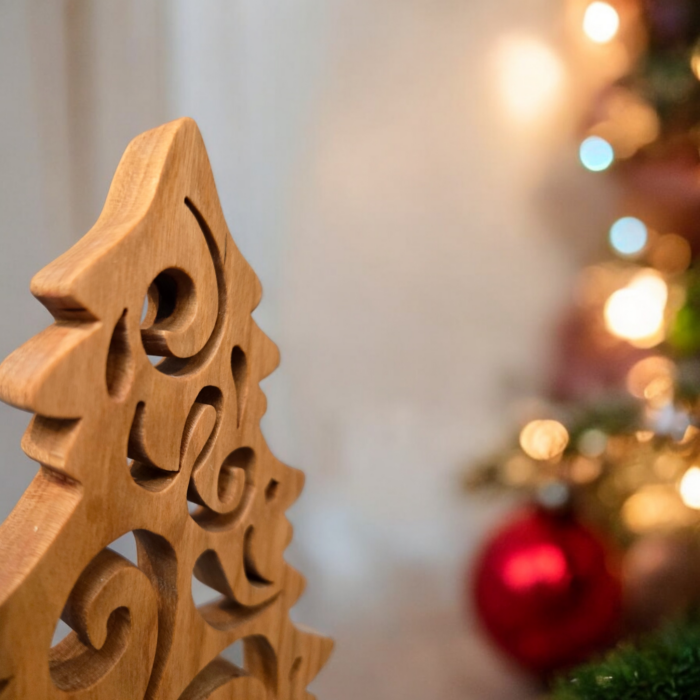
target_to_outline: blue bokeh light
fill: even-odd
[[[614,160],[614,151],[611,145],[603,138],[596,136],[590,136],[583,141],[580,147],[580,159],[585,168],[591,171],[596,172],[603,171],[610,167]]]
[[[648,231],[646,225],[639,219],[632,217],[623,217],[614,223],[610,230],[609,236],[610,244],[615,251],[624,256],[632,256],[638,254],[646,247],[648,239]]]

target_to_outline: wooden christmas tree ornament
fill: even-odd
[[[329,656],[331,641],[291,624],[288,611],[301,595],[304,580],[282,557],[293,533],[284,513],[303,488],[303,474],[274,458],[258,426],[267,404],[258,383],[278,365],[278,350],[250,317],[261,296],[261,285],[231,238],[224,219],[203,141],[194,122],[185,118],[140,135],[125,150],[99,221],[76,245],[35,276],[30,290],[53,314],[56,322],[9,356],[0,367],[0,399],[34,414],[22,442],[23,450],[42,467],[0,531],[0,700],[81,699],[236,700],[292,700],[312,697],[305,689]],[[131,531],[137,543],[138,566],[109,549],[110,542]],[[215,602],[197,607],[192,596],[192,576],[222,594]],[[220,655],[240,639],[245,657],[242,669]],[[52,647],[52,637],[60,617],[73,631]],[[148,356],[162,358],[155,367]]]

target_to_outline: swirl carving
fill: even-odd
[[[61,617],[75,630],[50,650],[49,667],[53,683],[62,691],[77,691],[97,687],[90,697],[114,698],[128,683],[135,697],[142,696],[146,691],[155,654],[158,626],[158,605],[155,591],[144,573],[110,549],[105,549],[96,556],[81,575],[71,593]]]
[[[331,653],[331,641],[292,624],[288,613],[303,591],[304,580],[282,557],[293,533],[284,513],[303,488],[303,474],[276,459],[259,430],[267,402],[258,384],[278,365],[278,350],[250,317],[261,296],[260,283],[231,238],[222,213],[202,138],[193,120],[182,119],[141,135],[130,144],[119,166],[101,217],[84,238],[33,278],[31,290],[53,315],[55,323],[14,352],[0,366],[0,399],[34,414],[21,446],[41,467],[0,532],[0,700],[39,698],[113,700],[124,697],[158,700],[292,700],[310,697],[305,689]],[[133,532],[137,545],[137,563],[128,561],[107,546],[126,532]],[[193,577],[218,593],[219,598],[198,606],[192,594]],[[241,640],[245,649],[242,666],[227,659],[225,650]],[[52,633],[60,616],[72,631],[52,648]]]

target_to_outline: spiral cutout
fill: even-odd
[[[50,675],[57,688],[64,691],[73,692],[95,687],[90,697],[113,700],[127,683],[134,697],[145,694],[156,649],[158,622],[158,607],[155,593],[148,578],[127,560],[107,548],[97,555],[81,575],[72,591],[63,613],[62,618],[74,631],[51,650],[49,658]]]
[[[252,449],[248,447],[243,447],[235,450],[227,456],[217,470],[211,469],[209,465],[201,464],[196,466],[193,472],[191,480],[190,499],[218,514],[231,514],[242,508],[251,497],[255,478],[255,455]]]

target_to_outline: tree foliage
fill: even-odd
[[[700,700],[700,619],[696,618],[669,626],[635,644],[624,644],[612,651],[602,660],[582,666],[555,683],[552,696],[553,700]]]

